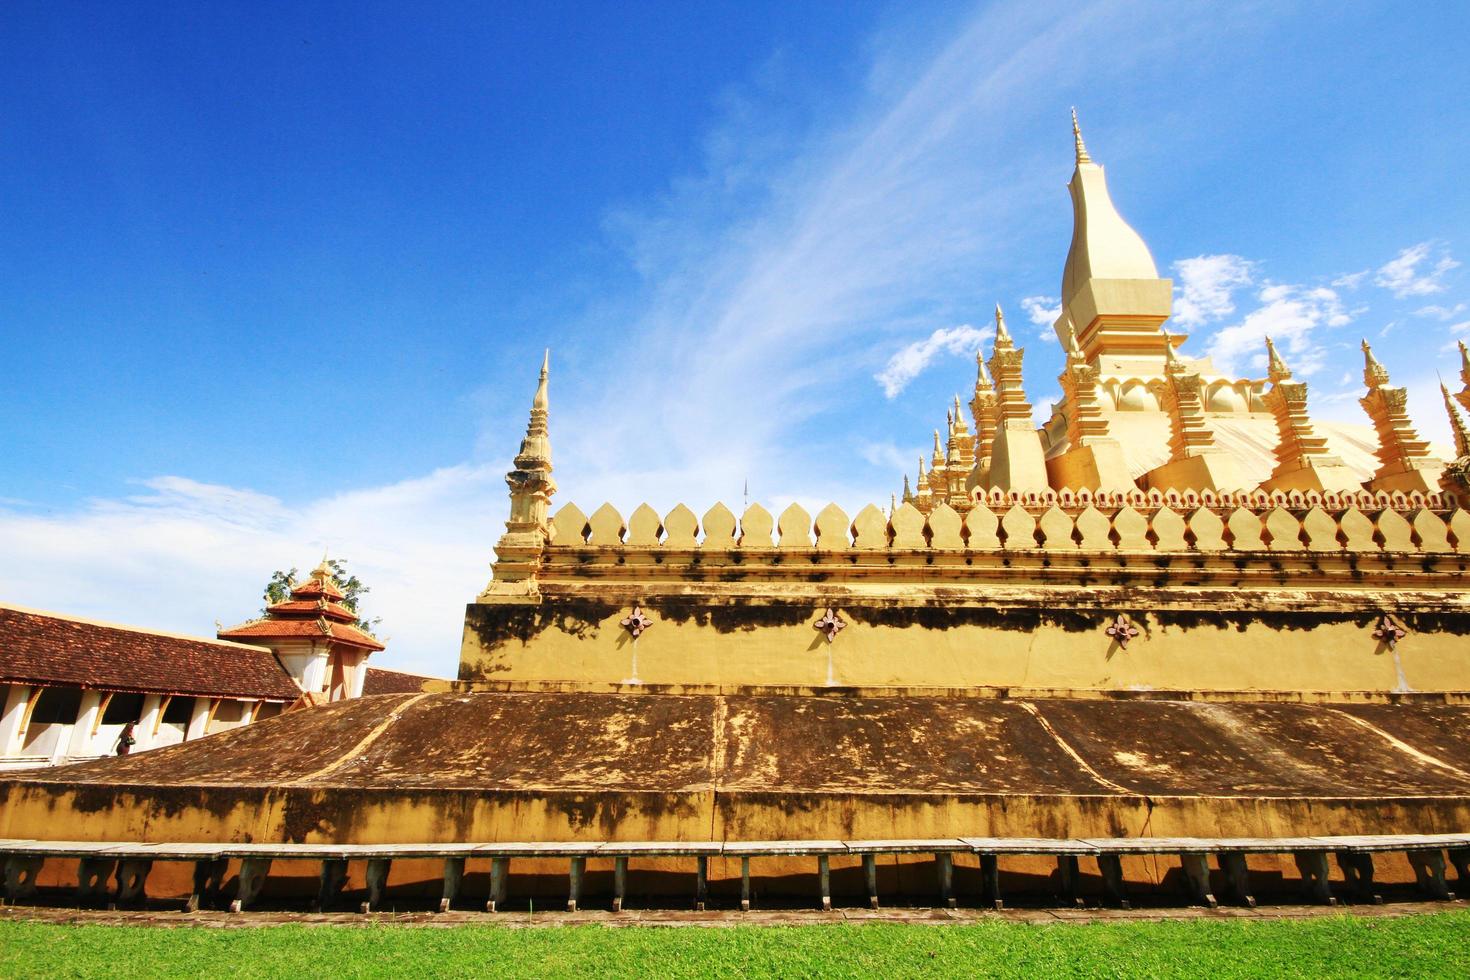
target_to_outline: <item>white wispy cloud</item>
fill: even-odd
[[[892,399],[898,396],[908,384],[928,367],[940,355],[973,355],[994,332],[991,328],[978,329],[967,324],[936,329],[927,337],[906,345],[892,355],[882,370],[873,376],[882,388],[886,398]]]
[[[1388,290],[1398,299],[1436,294],[1445,291],[1444,276],[1460,265],[1443,247],[1432,242],[1422,242],[1404,249],[1393,259],[1381,266],[1374,275],[1374,284]]]
[[[1224,319],[1235,312],[1234,294],[1240,289],[1252,284],[1255,265],[1237,254],[1199,255],[1173,262],[1176,296],[1172,320],[1180,326],[1192,328]]]
[[[1354,313],[1345,307],[1338,292],[1328,287],[1268,283],[1255,293],[1260,306],[1248,313],[1238,322],[1217,330],[1208,340],[1207,352],[1219,370],[1228,375],[1239,376],[1250,367],[1260,369],[1265,363],[1264,339],[1269,335],[1288,358],[1294,373],[1309,376],[1324,364],[1326,350],[1313,334],[1321,327],[1341,327],[1352,321]]]
[[[24,562],[0,562],[0,596],[16,603],[197,635],[212,635],[216,618],[228,625],[253,617],[261,606],[261,590],[274,569],[313,567],[325,550],[342,557],[372,590],[363,600],[364,613],[381,618],[388,650],[373,661],[409,670],[453,675],[465,605],[488,581],[492,546],[506,514],[503,466],[455,466],[388,486],[328,495],[294,506],[255,491],[168,477],[146,481],[142,491],[120,499],[91,501],[75,511],[52,515],[0,509],[0,554],[27,556]]]
[[[1443,321],[1449,321],[1467,310],[1467,303],[1458,303],[1451,307],[1433,304],[1422,307],[1414,311],[1414,316],[1436,319]]]
[[[1056,334],[1053,328],[1056,321],[1061,315],[1061,302],[1059,298],[1047,296],[1030,296],[1021,299],[1021,306],[1032,324],[1042,328],[1036,332],[1036,336],[1045,341],[1056,341]]]

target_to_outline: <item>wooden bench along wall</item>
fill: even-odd
[[[4,897],[10,903],[35,896],[37,879],[45,860],[77,860],[79,900],[124,905],[142,903],[150,867],[158,860],[194,863],[194,886],[186,907],[190,911],[222,904],[222,886],[230,859],[241,861],[231,912],[243,911],[259,896],[274,860],[321,862],[316,909],[330,909],[340,896],[349,860],[367,861],[367,900],[360,905],[363,913],[379,908],[392,860],[443,859],[444,869],[440,911],[447,911],[460,899],[466,861],[490,860],[492,873],[486,911],[505,907],[512,859],[563,858],[568,861],[568,911],[577,911],[588,858],[614,859],[613,911],[622,910],[631,858],[691,858],[694,862],[693,906],[705,908],[708,862],[711,855],[741,858],[741,910],[750,909],[751,857],[816,858],[820,908],[831,909],[829,862],[832,854],[861,858],[870,906],[879,908],[875,859],[880,855],[932,853],[936,863],[938,900],[951,908],[957,905],[952,876],[955,853],[979,856],[984,905],[1002,908],[997,862],[1003,856],[1042,856],[1056,859],[1061,901],[1079,905],[1079,858],[1094,859],[1109,899],[1127,908],[1120,858],[1129,855],[1177,855],[1193,903],[1214,908],[1208,860],[1213,855],[1234,901],[1253,907],[1245,858],[1252,854],[1291,854],[1297,864],[1308,899],[1330,905],[1337,902],[1329,885],[1329,857],[1335,857],[1354,900],[1374,902],[1373,854],[1391,852],[1405,853],[1423,894],[1442,901],[1455,898],[1446,881],[1446,854],[1462,888],[1470,891],[1470,834],[1241,839],[1177,838],[1060,839],[994,838],[835,841],[831,840],[720,842],[547,842],[373,845],[149,843],[0,840]]]

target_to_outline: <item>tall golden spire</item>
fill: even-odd
[[[557,487],[552,475],[552,457],[549,436],[549,405],[548,392],[549,348],[544,354],[537,388],[532,401],[527,428],[511,470],[506,476],[511,505],[505,533],[496,545],[497,559],[491,590],[497,583],[523,583],[533,578],[538,567],[541,550],[549,539],[549,502]]]
[[[1407,413],[1406,389],[1391,385],[1388,371],[1374,356],[1365,339],[1362,344],[1365,361],[1364,380],[1368,390],[1360,403],[1372,421],[1378,438],[1375,454],[1381,464],[1367,485],[1371,491],[1436,492],[1444,463],[1433,455],[1428,442],[1420,437]]]
[[[1271,475],[1262,485],[1266,490],[1306,490],[1340,492],[1354,492],[1363,488],[1360,479],[1329,449],[1326,437],[1316,433],[1308,412],[1308,384],[1294,380],[1291,371],[1268,336],[1267,340],[1268,374],[1272,387],[1263,397],[1263,402],[1271,412],[1276,423],[1278,438],[1274,453],[1276,464]]]
[[[1077,164],[1092,163],[1091,159],[1087,152],[1080,130],[1076,108],[1072,107],[1071,113],[1076,155],[1075,161]]]

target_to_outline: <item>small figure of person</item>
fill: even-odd
[[[116,742],[116,753],[119,757],[128,755],[136,740],[134,735],[135,721],[129,721],[124,726]]]

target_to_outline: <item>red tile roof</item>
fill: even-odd
[[[292,599],[313,599],[323,596],[336,601],[346,596],[330,577],[322,569],[318,567],[306,581],[292,588],[291,595]]]
[[[425,682],[438,679],[398,671],[369,667],[364,680],[362,695],[396,694],[401,693],[418,693],[422,691],[422,687]]]
[[[260,639],[290,639],[294,638],[329,639],[339,644],[373,650],[381,650],[385,648],[381,642],[355,626],[347,623],[334,623],[320,617],[313,619],[278,619],[270,618],[255,620],[218,632],[221,639],[253,638]]]
[[[280,614],[297,614],[314,618],[321,616],[333,620],[355,624],[357,616],[342,604],[320,599],[318,600],[288,600],[270,605],[266,611],[273,616]]]
[[[217,696],[293,701],[302,693],[269,649],[208,639],[152,632],[136,628],[99,623],[9,606],[0,606],[0,681],[52,685],[71,685],[95,689],[147,693]]]

